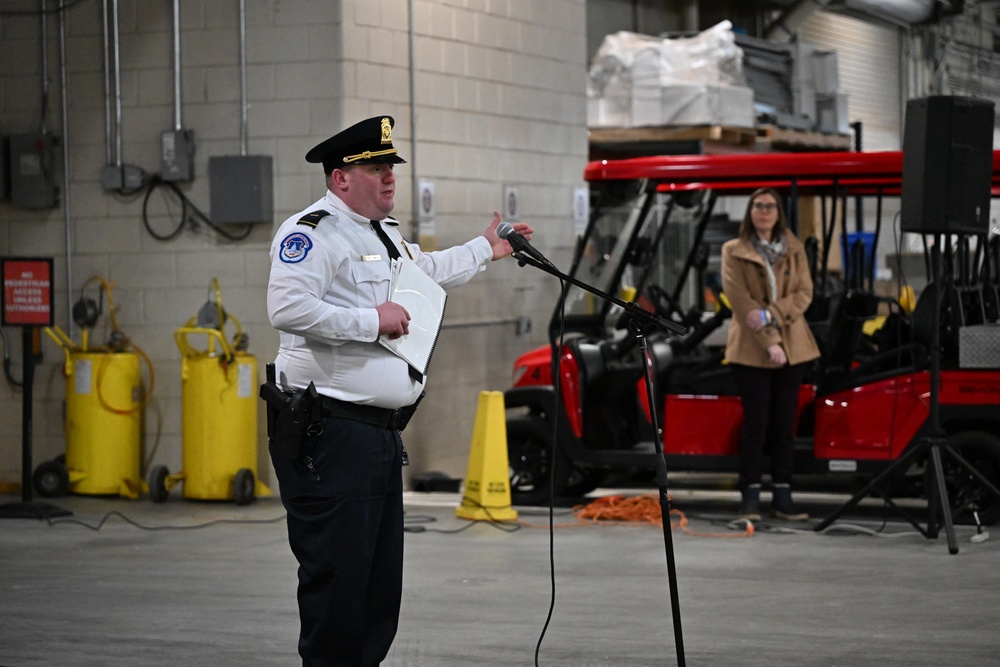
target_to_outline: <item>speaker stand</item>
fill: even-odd
[[[926,538],[935,539],[939,536],[938,509],[943,519],[950,554],[957,554],[959,550],[957,545],[949,498],[945,482],[941,451],[945,452],[967,472],[976,478],[990,492],[1000,498],[1000,491],[958,454],[948,442],[946,433],[941,426],[939,413],[940,361],[940,316],[943,294],[940,278],[941,253],[940,249],[941,235],[935,235],[931,261],[932,283],[935,289],[930,354],[930,403],[925,435],[921,436],[898,460],[877,476],[840,508],[815,527],[816,532],[827,528],[841,515],[874,492],[882,498]],[[925,474],[928,500],[927,527],[923,527],[894,503],[887,492],[883,493],[880,484],[883,480],[897,473],[904,472],[913,461],[919,460],[922,456],[926,458],[928,468]]]

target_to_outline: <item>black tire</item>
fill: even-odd
[[[166,488],[166,480],[169,474],[168,468],[163,465],[158,465],[151,468],[147,475],[147,480],[150,500],[157,503],[161,503],[167,500],[169,493]]]
[[[600,486],[607,478],[609,474],[607,470],[599,469],[586,469],[573,466],[568,477],[566,484],[563,490],[564,496],[576,497],[580,497],[584,496]]]
[[[237,506],[243,506],[252,503],[255,499],[255,477],[253,473],[250,469],[243,468],[238,470],[234,478],[233,485],[233,493],[234,501]]]
[[[58,497],[63,496],[68,492],[69,484],[69,476],[66,467],[56,459],[42,463],[36,467],[32,477],[32,483],[35,490],[41,497]]]
[[[966,470],[946,452],[942,450],[942,465],[953,521],[959,524],[976,524],[973,512],[977,512],[982,525],[994,525],[1000,518],[1000,499],[984,486],[980,480]],[[984,431],[964,431],[948,437],[948,445],[996,488],[1000,489],[1000,438]],[[926,473],[931,474],[933,467],[928,465]]]
[[[552,498],[563,494],[571,470],[561,453],[553,446],[552,435],[546,422],[538,416],[527,415],[509,418],[506,423],[510,487],[513,505],[547,506]],[[553,453],[556,449],[555,467],[553,472]]]

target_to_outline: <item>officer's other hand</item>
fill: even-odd
[[[498,260],[511,254],[513,250],[509,243],[505,240],[499,237],[497,230],[502,221],[502,217],[498,211],[494,211],[493,217],[490,223],[482,235],[489,241],[493,251],[493,261]],[[512,223],[513,231],[522,236],[527,240],[531,239],[534,230],[528,223]]]
[[[409,314],[405,308],[398,304],[393,302],[387,302],[375,307],[379,317],[379,327],[378,332],[380,336],[386,336],[391,339],[396,339],[404,335],[408,334],[410,318]]]

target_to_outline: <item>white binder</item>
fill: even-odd
[[[414,261],[393,260],[389,294],[389,300],[403,306],[411,316],[408,334],[395,339],[380,336],[379,343],[407,362],[421,374],[425,374],[438,339],[442,325],[447,296],[445,290],[417,266]]]

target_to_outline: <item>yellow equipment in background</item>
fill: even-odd
[[[150,498],[155,502],[163,502],[176,484],[183,481],[184,498],[206,500],[232,500],[238,505],[248,504],[258,496],[270,496],[270,490],[256,478],[258,449],[257,410],[258,371],[256,357],[247,353],[247,339],[237,319],[223,311],[218,280],[212,279],[212,298],[185,325],[175,331],[175,339],[181,355],[182,403],[182,471],[172,475],[163,464],[152,467],[147,476]],[[230,320],[236,329],[232,344],[228,343],[222,330]],[[192,337],[204,343],[204,348],[198,349],[191,343]]]
[[[150,364],[150,390],[143,393],[140,364],[140,354],[150,363],[143,352],[126,337],[117,324],[110,285],[101,277],[95,276],[85,282],[81,291],[93,282],[98,282],[107,298],[112,331],[107,345],[95,348],[88,348],[89,331],[101,313],[101,308],[93,300],[82,297],[73,307],[73,320],[81,329],[81,345],[77,345],[58,327],[45,328],[45,332],[65,351],[66,399],[65,406],[66,456],[41,463],[33,473],[33,485],[40,495],[50,497],[63,495],[67,492],[91,495],[118,495],[134,499],[139,497],[142,487],[140,469],[140,445],[142,409],[152,393],[152,368]]]

